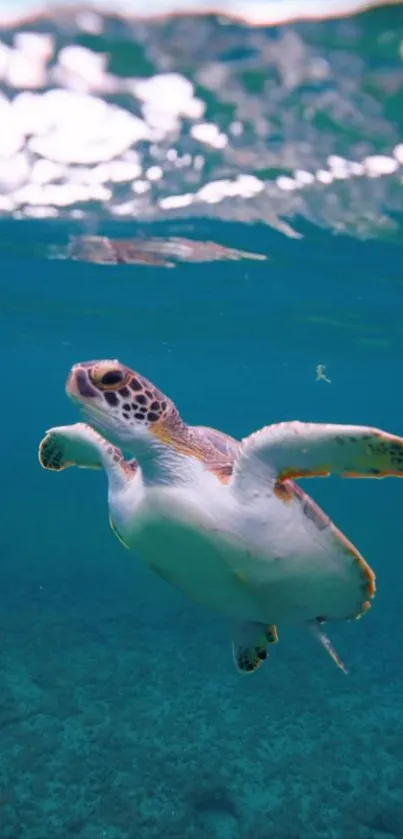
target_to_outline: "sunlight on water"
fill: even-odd
[[[363,235],[395,232],[400,203],[401,169],[403,161],[399,89],[402,35],[401,8],[373,10],[365,27],[361,16],[317,24],[303,21],[283,28],[252,28],[229,18],[158,18],[142,23],[93,12],[89,15],[72,6],[60,15],[48,11],[19,27],[5,24],[0,45],[0,77],[4,90],[0,98],[0,213],[36,218],[87,217],[90,211],[113,218],[173,218],[195,214],[252,221],[261,219],[290,236],[298,235],[285,217],[300,215],[333,229]]]

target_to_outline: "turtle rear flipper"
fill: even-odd
[[[273,625],[266,627],[262,624],[250,622],[246,622],[237,625],[234,635],[232,648],[235,666],[240,673],[248,674],[254,672],[268,657],[268,652],[267,648],[269,644],[278,642],[277,628]]]

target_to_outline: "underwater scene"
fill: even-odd
[[[403,838],[403,395],[403,4],[263,0],[259,2],[75,4],[3,3],[0,10],[0,301],[2,489],[0,585],[0,839],[399,839]]]

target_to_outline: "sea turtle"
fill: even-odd
[[[66,385],[67,394],[79,407],[86,421],[50,429],[40,444],[39,457],[42,467],[57,471],[73,465],[106,470],[110,523],[118,538],[158,574],[191,599],[231,619],[234,661],[240,673],[252,673],[267,657],[268,644],[277,640],[277,624],[305,625],[314,632],[341,669],[345,669],[322,629],[325,622],[358,618],[366,612],[375,593],[375,575],[361,555],[293,479],[334,474],[344,477],[403,476],[403,438],[369,427],[298,422],[283,422],[267,426],[238,442],[218,430],[186,425],[173,402],[140,374],[112,359],[79,363],[72,367]],[[121,450],[135,457],[125,461]]]

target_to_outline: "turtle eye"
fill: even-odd
[[[105,390],[115,390],[123,386],[127,381],[129,377],[127,373],[120,367],[106,364],[100,364],[91,370],[90,374],[91,382],[99,388]]]
[[[101,378],[101,384],[105,386],[111,386],[119,384],[125,379],[124,374],[119,370],[112,370],[103,374]]]

